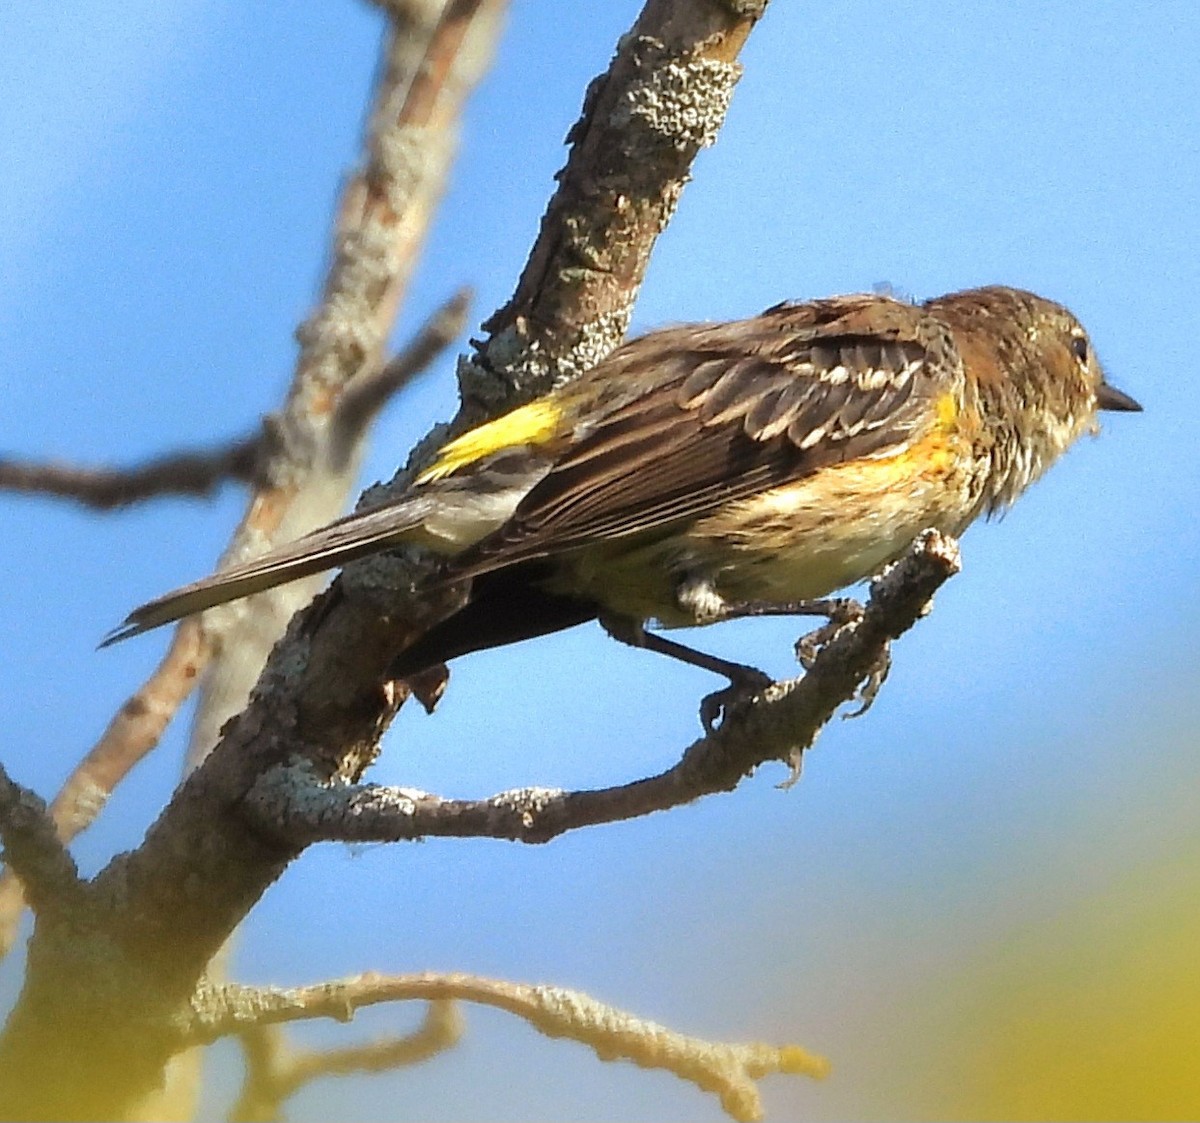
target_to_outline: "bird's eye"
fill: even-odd
[[[1073,353],[1079,362],[1086,365],[1089,355],[1089,344],[1086,336],[1073,336],[1070,345]]]

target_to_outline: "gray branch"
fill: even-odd
[[[861,616],[844,624],[815,654],[804,677],[775,684],[734,711],[717,730],[689,745],[676,765],[656,776],[599,790],[571,791],[533,787],[502,792],[485,799],[450,799],[411,789],[321,779],[302,759],[266,772],[244,800],[244,809],[256,826],[298,848],[320,841],[395,842],[432,836],[497,838],[530,843],[545,842],[572,829],[637,817],[684,804],[714,792],[730,790],[769,759],[783,761],[798,775],[801,757],[840,706],[855,699],[888,656],[888,644],[908,630],[927,610],[934,591],[960,568],[957,542],[934,531],[927,531],[915,541],[906,556],[873,584],[869,601]]]
[[[163,455],[128,468],[87,467],[56,462],[42,462],[0,457],[0,490],[70,499],[92,509],[111,510],[166,495],[207,496],[228,480],[257,484],[261,477],[261,434],[256,434],[205,450],[186,450]]]
[[[457,1005],[449,1000],[430,1001],[420,1026],[409,1035],[387,1036],[360,1044],[320,1050],[302,1050],[289,1043],[282,1026],[274,1024],[251,1025],[238,1032],[247,1071],[238,1100],[228,1116],[235,1123],[268,1123],[281,1117],[283,1105],[306,1085],[324,1077],[376,1073],[416,1065],[454,1047],[463,1034],[464,1021]]]
[[[2,859],[24,885],[26,896],[32,908],[39,913],[65,913],[78,906],[83,888],[75,863],[60,840],[44,803],[38,796],[11,779],[0,764],[0,841],[3,845]]]
[[[383,1003],[417,1000],[461,1000],[490,1006],[518,1016],[547,1037],[571,1039],[591,1048],[603,1061],[627,1060],[642,1067],[665,1070],[719,1096],[723,1108],[735,1121],[762,1119],[762,1106],[757,1081],[775,1073],[822,1078],[828,1071],[828,1062],[795,1044],[724,1043],[688,1036],[623,1011],[580,992],[559,987],[516,983],[460,973],[396,975],[368,974],[297,988],[230,986],[208,988],[192,998],[195,1012],[191,1040],[200,1042],[297,1021],[325,1018],[349,1021],[358,1009]],[[270,1049],[275,1042],[259,1038],[259,1043]]]

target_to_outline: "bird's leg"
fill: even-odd
[[[827,622],[798,639],[795,646],[797,659],[805,670],[810,670],[820,649],[844,628],[863,618],[863,605],[851,598],[831,598],[784,602],[733,602],[722,599],[707,580],[694,578],[682,581],[676,594],[680,605],[692,612],[698,625],[732,620],[773,616],[824,616]],[[706,732],[711,733],[735,705],[771,686],[775,680],[759,669],[711,655],[647,630],[642,622],[622,617],[600,616],[600,622],[610,636],[628,645],[662,654],[685,663],[726,677],[731,685],[704,697],[699,714]],[[890,669],[890,654],[886,647],[877,666],[870,671],[858,692],[859,708],[844,716],[857,717],[869,710]]]
[[[831,598],[826,599],[778,604],[749,602],[741,604],[729,604],[719,620],[786,615],[821,615],[827,617],[826,623],[800,637],[795,644],[796,657],[806,671],[810,670],[821,648],[833,639],[848,625],[856,623],[861,619],[864,611],[862,604],[851,598]],[[859,704],[857,708],[844,714],[844,718],[858,717],[869,710],[891,669],[890,647],[885,646],[879,659],[867,674],[856,695]]]
[[[681,581],[676,595],[681,606],[689,609],[700,623],[713,623],[737,619],[773,616],[825,616],[824,624],[800,637],[795,644],[796,657],[805,671],[810,670],[821,648],[837,636],[845,627],[860,621],[865,611],[861,603],[849,597],[829,598],[785,602],[725,601],[707,578],[694,576]],[[857,694],[859,707],[843,716],[859,717],[871,707],[890,670],[890,651],[886,646],[879,660],[866,677]],[[731,678],[731,688],[705,700],[701,713],[725,710],[735,699],[737,685]]]
[[[699,625],[737,619],[773,616],[825,616],[828,623],[811,634],[812,642],[807,644],[808,636],[798,642],[797,654],[806,670],[816,650],[840,628],[861,618],[863,611],[861,604],[850,598],[828,598],[782,602],[772,601],[728,601],[717,592],[710,578],[699,576],[690,576],[681,581],[676,591],[676,598],[680,606],[692,614]],[[800,650],[799,643],[805,643],[804,654]]]
[[[863,605],[851,598],[833,598],[780,604],[768,603],[731,604],[719,619],[727,619],[787,615],[822,615],[827,617],[826,623],[800,637],[795,644],[796,657],[806,671],[810,670],[821,648],[837,636],[843,628],[860,620],[864,612]],[[860,704],[857,708],[844,714],[844,718],[858,717],[869,710],[891,669],[890,647],[885,646],[878,660],[864,679],[856,695]]]
[[[795,645],[797,659],[805,670],[810,669],[818,651],[844,627],[861,619],[864,607],[853,598],[827,598],[792,602],[729,602],[714,621],[775,616],[825,616],[826,623],[801,637]]]
[[[826,623],[801,637],[794,646],[797,658],[804,670],[809,670],[821,647],[832,639],[844,627],[861,619],[864,610],[859,602],[851,598],[830,598],[784,602],[728,602],[721,599],[702,583],[688,583],[681,587],[680,602],[696,609],[703,605],[703,623],[712,623],[738,619],[774,616],[825,616]]]
[[[715,619],[720,620],[774,616],[819,615],[827,618],[824,624],[800,637],[795,644],[796,657],[805,671],[810,670],[821,648],[837,636],[843,628],[860,620],[864,611],[862,603],[847,597],[783,603],[729,603]],[[857,708],[844,714],[845,718],[859,717],[870,709],[891,668],[890,649],[885,646],[879,660],[866,676],[856,696],[860,704]]]
[[[695,649],[647,630],[642,622],[626,618],[601,615],[600,623],[611,637],[628,645],[661,654],[695,667],[721,675],[729,679],[729,687],[706,696],[701,702],[700,717],[706,733],[712,733],[718,722],[736,702],[760,692],[773,683],[771,677],[756,668],[727,660]]]

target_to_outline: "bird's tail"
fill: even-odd
[[[282,584],[334,568],[412,538],[430,511],[428,500],[414,496],[400,502],[345,517],[250,561],[240,563],[167,593],[134,609],[99,645],[105,647],[179,619]]]
[[[575,626],[597,618],[598,606],[590,601],[552,593],[541,587],[539,580],[543,575],[537,563],[484,573],[472,579],[469,600],[452,615],[434,624],[396,657],[388,672],[388,678],[402,679],[441,663],[478,651],[519,642]]]

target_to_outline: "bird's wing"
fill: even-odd
[[[634,342],[646,353],[627,356],[628,363],[659,363],[674,370],[603,418],[560,457],[547,475],[528,492],[504,526],[455,560],[451,573],[469,575],[702,516],[727,503],[805,476],[827,465],[901,449],[925,432],[937,414],[935,403],[948,390],[948,364],[932,354],[917,328],[921,310],[897,304],[894,317],[881,325],[863,314],[863,306],[834,301],[814,305],[778,306],[752,321],[659,333]],[[647,345],[657,340],[664,352],[656,356]]]
[[[807,304],[778,306],[748,322],[669,329],[632,341],[584,377],[581,401],[588,403],[571,439],[559,425],[573,398],[547,399],[555,440],[547,441],[537,411],[525,406],[519,442],[482,457],[468,439],[468,457],[393,504],[349,516],[255,559],[231,567],[139,606],[103,643],[112,643],[217,605],[366,556],[409,538],[431,537],[457,558],[446,574],[451,579],[696,517],[733,500],[808,474],[824,465],[901,446],[929,421],[932,400],[943,388],[944,364],[932,363],[915,329],[921,310],[894,302],[890,318],[881,323],[877,298],[841,298]]]

